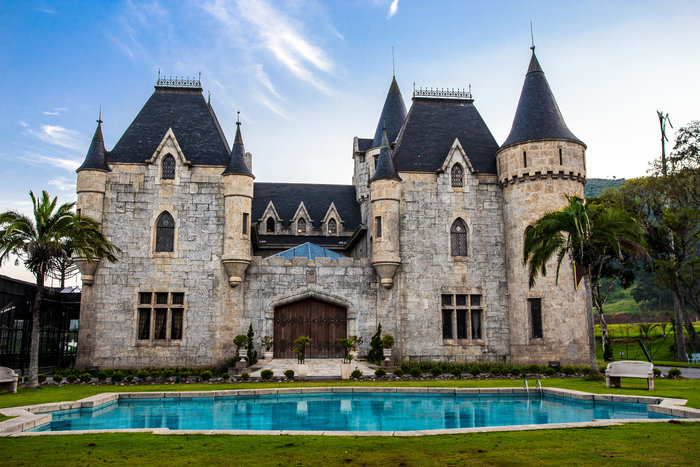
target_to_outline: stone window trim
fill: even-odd
[[[459,163],[455,163],[451,170],[451,188],[464,188],[464,170]]]
[[[439,297],[440,313],[440,330],[443,345],[478,345],[482,346],[486,344],[485,333],[486,312],[483,294],[479,291],[475,293],[466,290],[452,291],[448,293],[443,289]]]
[[[337,222],[334,218],[330,218],[328,222],[327,227],[327,232],[328,236],[336,236],[338,233]]]
[[[539,296],[528,296],[526,303],[526,311],[527,333],[530,344],[544,344],[544,299]]]
[[[161,181],[175,181],[176,169],[176,162],[175,158],[172,154],[168,153],[163,157],[161,164]]]
[[[380,216],[375,216],[375,223],[374,221],[375,227],[375,238],[378,240],[382,238],[382,217]]]
[[[306,235],[307,231],[307,225],[306,220],[302,217],[300,217],[296,222],[296,234],[299,235]]]
[[[166,209],[159,213],[153,224],[153,240],[152,255],[158,257],[174,257],[177,248],[176,241],[177,237],[176,233],[177,229],[177,223],[173,215]]]
[[[462,262],[469,262],[469,229],[466,223],[462,218],[458,217],[452,223],[449,229],[449,256],[451,261]]]
[[[182,292],[164,291],[160,289],[154,290],[139,290],[136,295],[134,314],[135,345],[140,347],[165,346],[178,346],[183,344],[186,334],[187,306],[186,294]],[[147,319],[147,326],[142,328],[143,318]],[[163,321],[159,322],[159,317],[163,317]],[[165,337],[160,338],[159,333]]]
[[[246,212],[245,212],[243,213],[242,214],[242,227],[241,232],[244,237],[248,237],[250,229],[250,214]]]
[[[266,221],[265,233],[275,233],[276,229],[276,222],[274,218],[275,217],[269,216]]]

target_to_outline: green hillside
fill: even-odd
[[[598,196],[607,188],[613,187],[618,187],[625,182],[625,178],[617,179],[588,178],[584,192],[585,198],[589,198]]]

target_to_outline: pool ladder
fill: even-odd
[[[540,394],[542,393],[542,389],[541,382],[538,378],[536,385],[536,388]],[[526,390],[527,395],[529,396],[529,386],[527,381],[525,378],[523,386]]]

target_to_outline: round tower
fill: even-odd
[[[588,363],[588,328],[586,318],[584,286],[575,271],[575,266],[566,258],[562,264],[557,283],[555,259],[548,267],[549,275],[537,278],[537,284],[529,289],[527,268],[523,263],[523,243],[526,229],[548,212],[560,209],[568,203],[565,195],[575,195],[583,198],[586,179],[585,166],[585,145],[567,127],[532,47],[532,54],[510,134],[496,154],[499,182],[503,188],[507,278],[510,325],[510,347],[511,361],[519,363],[546,363],[550,361],[565,363]]]
[[[399,246],[401,179],[395,170],[390,152],[386,129],[383,127],[381,147],[376,169],[374,175],[370,180],[371,218],[370,220],[372,241],[371,262],[380,278],[382,286],[388,289],[392,287],[394,275],[401,262]]]
[[[235,287],[242,282],[245,271],[250,263],[252,258],[250,237],[251,233],[251,215],[254,181],[254,177],[246,161],[246,155],[240,129],[241,121],[236,121],[237,127],[229,164],[223,173],[224,181],[224,199],[225,215],[224,238],[222,261],[227,273],[230,287]]]
[[[106,160],[107,156],[101,126],[102,121],[99,117],[97,127],[84,162],[77,170],[77,198],[76,209],[79,214],[90,217],[102,225],[103,211],[107,175],[110,170]],[[81,273],[83,285],[92,285],[99,260],[89,260],[85,258],[73,258]]]

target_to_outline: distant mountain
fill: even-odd
[[[618,179],[609,179],[593,178],[589,178],[587,181],[584,192],[585,198],[589,198],[599,196],[605,189],[618,187],[623,184],[626,180],[624,178]]]

